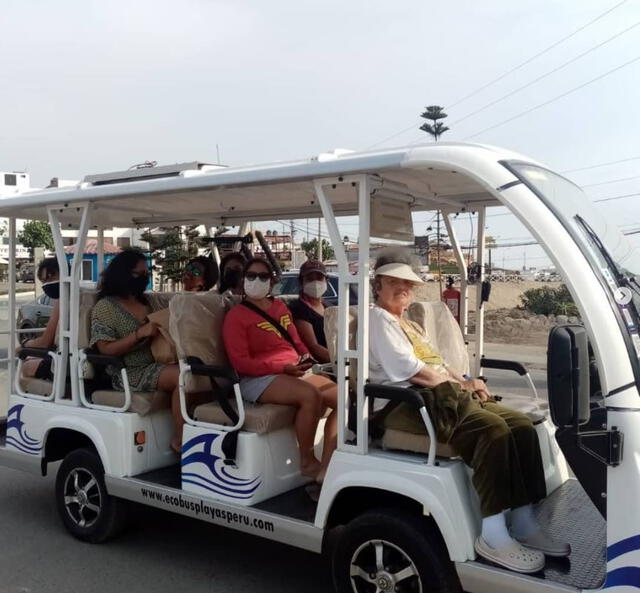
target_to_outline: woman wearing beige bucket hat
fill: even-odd
[[[496,403],[484,382],[470,378],[449,367],[440,355],[430,344],[421,327],[409,321],[404,314],[412,299],[414,288],[424,283],[413,270],[408,255],[397,252],[389,252],[379,256],[374,267],[374,289],[375,303],[370,316],[370,359],[369,378],[372,383],[419,388],[436,431],[438,442],[447,442],[473,471],[473,483],[480,498],[482,517],[482,529],[475,546],[478,554],[500,565],[519,572],[532,573],[541,570],[545,563],[545,556],[567,556],[570,552],[569,545],[552,539],[542,531],[534,515],[533,505],[546,496],[546,485],[537,434],[529,418]],[[426,429],[419,414],[403,403],[386,415],[385,427],[417,434],[426,434]],[[507,528],[506,513],[511,510],[511,533]]]

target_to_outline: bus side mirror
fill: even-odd
[[[561,325],[553,328],[549,336],[547,361],[548,396],[552,421],[558,427],[578,426],[587,423],[590,418],[590,373],[587,332],[584,327],[579,325]]]

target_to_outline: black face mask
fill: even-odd
[[[242,279],[242,271],[238,269],[231,268],[226,270],[223,275],[221,283],[221,292],[223,292],[230,288],[236,288],[240,286]]]
[[[131,287],[133,295],[138,295],[142,294],[146,290],[149,280],[148,274],[138,276],[132,276],[131,281]]]
[[[45,295],[52,299],[58,300],[60,295],[60,284],[58,280],[54,282],[50,282],[42,285],[42,289]]]

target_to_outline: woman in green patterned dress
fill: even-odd
[[[180,451],[184,421],[180,410],[178,385],[179,369],[177,364],[164,365],[156,362],[151,352],[150,341],[158,332],[158,326],[146,318],[153,310],[144,293],[149,280],[149,274],[145,256],[140,251],[129,250],[119,253],[104,271],[99,290],[97,302],[92,311],[91,322],[91,346],[95,345],[101,354],[121,357],[125,366],[131,392],[152,392],[159,390],[171,393],[171,404],[175,425],[175,434],[170,445],[176,452]],[[112,379],[114,389],[123,390],[121,375],[114,367],[107,369]]]

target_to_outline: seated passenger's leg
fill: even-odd
[[[523,479],[515,441],[509,427],[503,418],[483,408],[475,401],[469,404],[449,442],[454,449],[473,470],[473,482],[480,499],[483,519],[481,536],[477,539],[475,547],[477,552],[490,560],[513,570],[529,573],[539,571],[544,565],[544,555],[539,552],[525,549],[516,541],[512,539],[507,529],[504,512],[527,499],[527,490]]]
[[[292,376],[278,375],[267,387],[258,399],[259,403],[270,403],[295,406],[298,408],[295,421],[295,428],[300,452],[301,474],[315,478],[320,470],[320,465],[313,452],[315,434],[319,420],[321,402],[320,395],[316,387],[306,382]]]
[[[179,380],[179,368],[177,364],[164,366],[160,372],[157,384],[157,390],[171,392],[171,409],[174,422],[175,431],[174,436],[171,441],[171,447],[176,453],[180,453],[182,444],[182,433],[184,422],[180,407],[179,390],[178,386]]]
[[[32,358],[24,361],[22,365],[21,373],[23,377],[35,377],[36,373],[41,362],[41,359]]]
[[[321,463],[321,468],[316,480],[321,482],[324,478],[333,452],[337,446],[337,385],[329,379],[320,375],[310,375],[303,380],[317,387],[319,392],[323,407],[327,407],[332,410],[325,423],[323,449]]]
[[[522,472],[514,439],[506,422],[500,417],[472,402],[451,436],[450,444],[453,448],[473,470],[473,482],[480,498],[482,517],[488,517],[529,502],[526,487],[522,477]]]
[[[520,505],[512,507],[511,518],[511,535],[525,545],[541,551],[548,555],[562,557],[569,555],[571,551],[570,545],[563,541],[557,541],[544,533],[534,514],[533,505],[547,496],[543,465],[538,438],[535,428],[529,418],[525,415],[495,403],[487,403],[484,407],[499,416],[505,421],[512,433],[516,446],[522,470],[522,476],[528,495],[528,500]]]
[[[521,504],[536,503],[547,496],[543,464],[537,432],[530,419],[525,415],[498,404],[489,402],[485,404],[485,408],[503,419],[509,428],[514,439],[522,472],[522,476],[528,495],[526,499]]]

